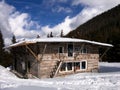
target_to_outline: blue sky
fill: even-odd
[[[37,35],[40,35],[41,37],[45,37],[52,31],[54,36],[59,36],[62,29],[63,31],[64,36],[65,35],[71,31],[75,29],[80,25],[84,23],[97,15],[106,11],[120,4],[120,0],[77,0],[0,0],[0,28],[3,34],[3,35],[5,42],[7,45],[11,43],[11,39],[14,34],[18,40],[22,38],[36,38]]]
[[[44,26],[45,25],[50,25],[52,27],[61,22],[65,19],[66,16],[74,17],[76,15],[82,10],[83,6],[81,5],[76,6],[72,6],[72,0],[6,0],[7,3],[14,6],[16,9],[18,11],[27,13],[31,16],[32,20],[34,20],[38,22],[39,24]]]

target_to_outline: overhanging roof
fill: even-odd
[[[31,39],[27,39],[23,41],[21,41],[17,43],[10,45],[4,48],[8,48],[20,46],[31,44],[33,44],[39,42],[77,42],[88,43],[97,45],[104,46],[113,47],[113,45],[104,43],[98,42],[87,40],[82,39],[70,38],[54,37],[52,38],[41,38]]]

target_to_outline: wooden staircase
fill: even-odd
[[[57,61],[56,65],[55,65],[50,74],[50,78],[52,78],[56,76],[62,64],[62,61]]]
[[[41,60],[40,67],[40,78],[50,78],[50,74],[52,70],[53,70],[56,65],[57,61],[53,60],[55,61],[51,60],[43,60],[42,62]]]
[[[57,76],[57,74],[61,66],[62,62],[60,61],[56,61],[58,60],[54,61],[50,60],[51,61],[47,60],[44,60],[46,61],[42,61],[40,64],[40,78],[52,78],[56,76]]]

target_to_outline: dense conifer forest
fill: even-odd
[[[72,37],[77,38],[90,40],[102,42],[107,43],[114,45],[114,47],[109,50],[103,58],[103,61],[116,62],[120,62],[120,5],[119,5],[115,7],[110,10],[107,11],[95,17],[83,24],[79,26],[79,27],[67,34],[67,37]],[[100,54],[102,50],[100,48]]]

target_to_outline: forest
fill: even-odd
[[[0,65],[7,67],[12,65],[13,59],[13,51],[4,49],[5,45],[3,37],[1,30],[0,31]],[[11,38],[12,43],[16,43],[16,39],[14,35],[13,34],[12,40]]]
[[[112,47],[105,55],[104,54],[103,61],[116,62],[120,62],[120,5],[119,5],[115,7],[110,10],[107,11],[95,17],[83,24],[78,27],[77,28],[66,35],[68,37],[72,37],[77,38],[90,40],[95,41],[106,43],[108,43],[114,45],[113,49]],[[102,53],[104,49],[100,48],[100,53]]]

